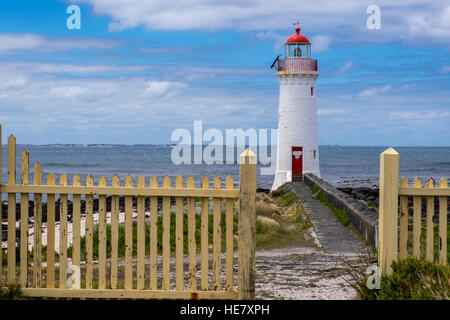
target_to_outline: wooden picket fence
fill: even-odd
[[[119,177],[114,174],[108,187],[106,177],[101,177],[95,187],[93,177],[88,175],[83,187],[80,175],[74,175],[72,185],[68,185],[68,176],[62,173],[59,178],[59,185],[55,184],[55,174],[47,174],[47,185],[43,185],[42,167],[40,163],[34,164],[34,182],[29,184],[29,153],[25,149],[21,154],[20,184],[16,184],[16,138],[11,135],[8,140],[8,184],[0,184],[1,194],[8,193],[7,244],[7,266],[3,271],[0,258],[0,280],[6,275],[7,282],[20,282],[24,295],[41,297],[96,298],[116,298],[237,299],[254,299],[255,233],[256,155],[248,148],[240,157],[240,188],[235,190],[232,176],[227,177],[224,190],[219,176],[213,179],[214,189],[210,189],[208,177],[202,177],[201,188],[196,188],[194,178],[188,176],[186,189],[181,176],[176,177],[175,188],[171,186],[170,177],[164,176],[161,188],[156,177],[152,176],[149,181],[141,174],[135,187],[131,176],[126,176],[124,186],[120,186]],[[124,275],[122,284],[118,272],[120,261],[118,256],[119,196],[124,196],[125,220],[125,238]],[[66,284],[68,276],[66,270],[70,261],[73,266],[85,266],[85,288],[68,288]],[[171,222],[171,197],[175,197],[175,267],[175,277],[171,276],[170,226]],[[29,199],[34,194],[34,231],[33,260],[29,263],[28,237]],[[42,265],[42,216],[43,194],[47,194],[47,232],[46,269]],[[234,255],[233,226],[235,199],[239,199],[238,230],[238,261],[237,280],[233,264]],[[98,261],[94,261],[93,250],[94,229],[93,218],[93,208],[94,196],[98,196]],[[59,264],[55,262],[55,196],[59,195],[60,221],[59,244]],[[68,195],[73,195],[73,217],[72,256],[68,257]],[[81,196],[85,195],[85,261],[81,261],[80,252],[81,242]],[[200,257],[197,256],[195,199],[201,201]],[[133,196],[137,196],[137,259],[133,259]],[[109,264],[107,257],[107,196],[111,196],[111,248]],[[208,219],[210,202],[212,202],[213,219],[212,264],[210,260]],[[222,272],[221,224],[225,224],[225,278],[221,277]],[[20,194],[20,236],[16,240],[16,194]],[[185,262],[183,246],[184,222],[187,215],[188,253]],[[158,257],[157,228],[162,228],[162,257]],[[150,206],[149,228],[145,221],[145,198],[149,196]],[[158,225],[158,198],[162,198],[162,225]],[[148,265],[145,257],[146,232],[150,233]],[[225,205],[225,221],[221,221],[223,201]],[[16,266],[16,248],[18,244],[20,257]],[[162,275],[158,274],[158,267],[162,262]],[[98,288],[94,285],[94,279],[98,279]],[[0,164],[2,151],[0,142]],[[185,264],[188,270],[185,278]],[[3,171],[0,165],[0,178]],[[212,271],[212,281],[209,276]]]
[[[380,160],[379,230],[378,260],[382,274],[388,274],[392,273],[391,262],[399,258],[403,259],[410,255],[420,257],[424,254],[426,259],[444,265],[448,265],[447,252],[447,231],[448,199],[450,195],[447,178],[440,178],[439,186],[435,186],[435,181],[431,178],[427,180],[425,186],[422,185],[422,180],[418,178],[414,179],[412,188],[408,183],[408,179],[404,177],[399,181],[399,154],[392,147],[381,153]],[[426,197],[425,238],[425,245],[421,246],[422,230],[422,197]],[[433,217],[435,213],[435,197],[439,197],[439,213],[438,238],[435,237],[435,228]],[[408,199],[411,195],[413,199],[413,215],[411,220],[408,211]],[[438,240],[438,258],[435,260],[434,243]],[[412,228],[411,233],[408,227],[412,222]],[[408,248],[409,241],[412,245]]]

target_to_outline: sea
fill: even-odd
[[[135,184],[140,174],[148,177],[154,175],[158,176],[161,185],[163,176],[167,175],[173,178],[172,186],[177,175],[181,175],[185,178],[192,175],[199,187],[201,176],[208,176],[211,182],[214,177],[218,176],[224,181],[227,176],[231,175],[237,185],[239,180],[239,166],[236,161],[232,164],[226,164],[225,156],[222,164],[191,163],[175,164],[172,160],[174,146],[168,145],[47,145],[43,146],[33,145],[17,145],[17,181],[20,182],[20,154],[23,149],[27,149],[30,154],[30,182],[33,182],[33,163],[38,162],[42,163],[45,183],[47,173],[54,173],[58,176],[64,173],[68,175],[70,185],[74,174],[81,175],[83,184],[86,176],[91,173],[97,183],[100,176],[105,176],[110,184],[112,175],[118,174],[122,184],[126,175],[131,175]],[[380,154],[388,147],[344,146],[325,146],[319,146],[319,156],[321,177],[336,187],[350,187],[373,186],[379,184],[379,170]],[[416,176],[423,179],[434,178],[437,183],[441,177],[450,178],[450,147],[393,147],[400,153],[400,176],[406,176],[411,182]],[[257,177],[257,186],[261,188],[270,189],[273,182],[274,170],[269,170],[269,165],[258,162]],[[7,183],[7,146],[3,146],[3,152],[2,157],[3,163],[2,182]],[[255,150],[257,154],[266,150]],[[236,146],[234,154],[239,154]],[[276,159],[275,155],[271,158]]]

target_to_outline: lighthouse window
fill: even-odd
[[[314,96],[314,87],[311,87],[311,96]]]
[[[313,150],[313,155],[315,161],[316,158],[316,150]]]

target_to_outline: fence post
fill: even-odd
[[[391,274],[392,271],[391,266],[392,261],[398,258],[398,224],[397,220],[398,216],[398,189],[399,167],[399,155],[394,148],[389,148],[380,155],[380,175],[379,198],[379,241],[378,262],[382,274]]]
[[[245,300],[251,300],[255,298],[255,245],[256,213],[255,209],[256,203],[256,156],[248,147],[240,156],[240,174],[239,183],[240,187],[239,200],[239,221],[238,226],[239,230],[238,251],[238,299]]]

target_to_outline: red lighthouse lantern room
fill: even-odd
[[[311,44],[307,37],[300,33],[301,28],[297,26],[295,30],[297,32],[288,38],[285,44],[285,59],[278,59],[278,66],[277,71],[317,71],[317,59],[311,59]]]

